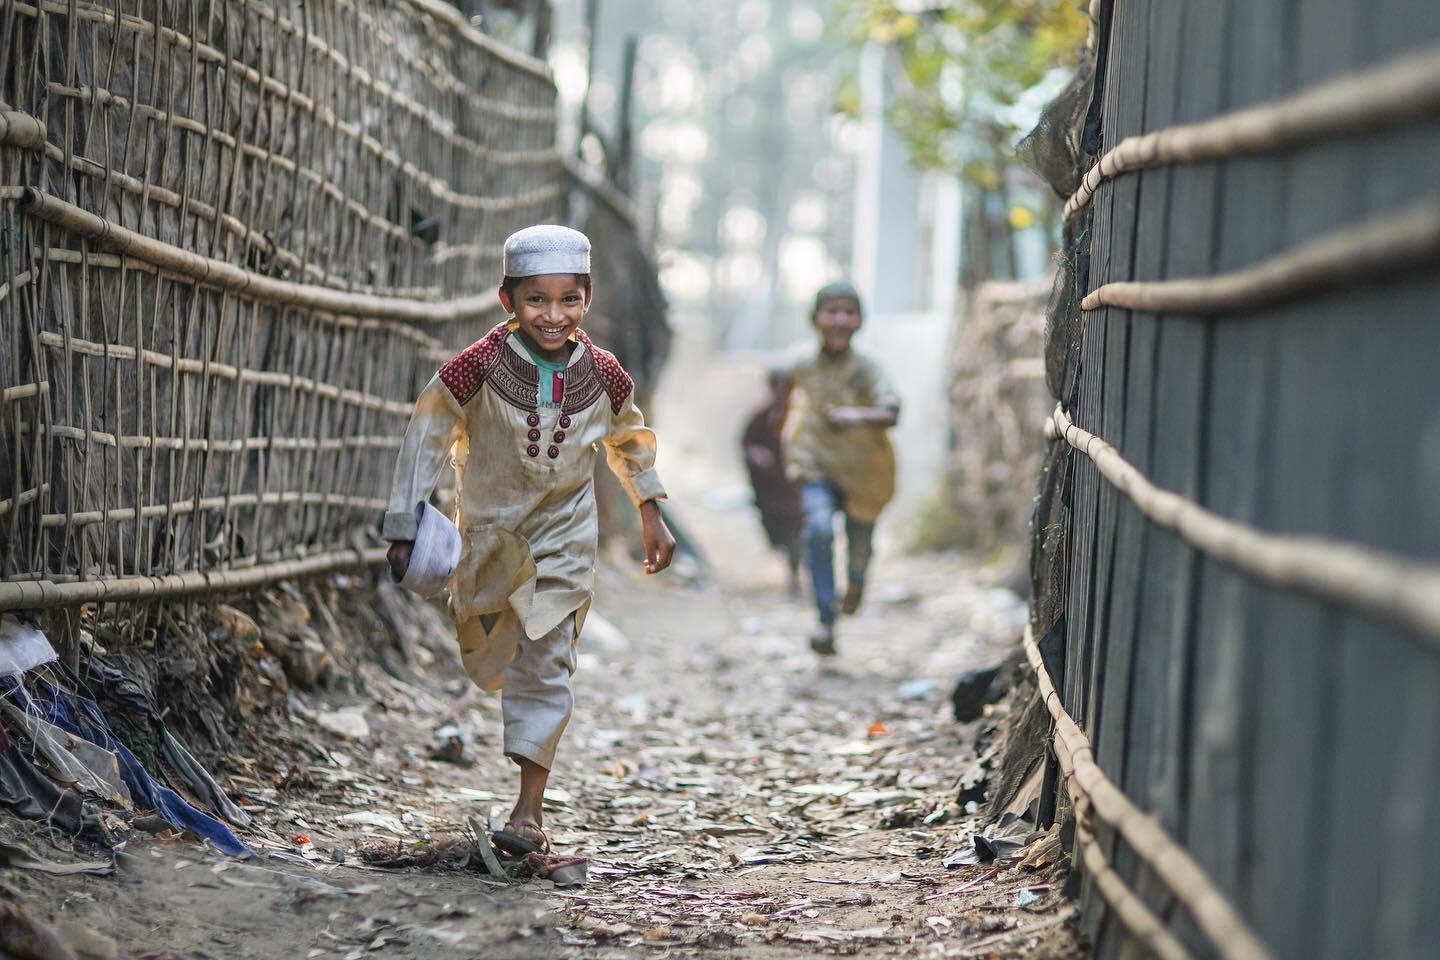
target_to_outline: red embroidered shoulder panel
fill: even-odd
[[[612,352],[596,347],[583,331],[577,331],[577,338],[587,347],[587,351],[594,360],[595,373],[610,401],[612,412],[619,413],[621,407],[634,391],[634,381]]]
[[[464,406],[471,399],[487,379],[509,333],[508,323],[501,323],[476,342],[447,361],[438,371],[438,375],[460,405]]]
[[[461,406],[469,402],[484,384],[488,384],[501,399],[520,410],[533,411],[537,409],[538,371],[534,364],[504,345],[511,330],[503,323],[440,367],[439,376]],[[595,346],[584,332],[577,332],[577,338],[586,348],[586,352],[568,371],[562,403],[562,413],[572,415],[593,405],[603,393],[608,398],[613,412],[617,413],[634,390],[634,382],[613,354]]]

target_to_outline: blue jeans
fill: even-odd
[[[828,481],[809,481],[802,488],[802,501],[805,519],[804,536],[805,558],[811,574],[814,597],[821,624],[832,624],[836,618],[836,592],[834,566],[835,515],[844,512],[843,496],[836,485]],[[848,584],[862,584],[872,551],[873,523],[860,522],[846,513],[845,520]]]

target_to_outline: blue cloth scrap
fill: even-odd
[[[115,737],[97,704],[84,696],[64,691],[43,679],[35,677],[36,696],[27,698],[10,677],[3,681],[6,695],[23,708],[74,735],[82,737],[118,755],[121,775],[138,810],[149,808],[177,829],[189,831],[211,841],[224,854],[248,859],[259,856],[241,841],[225,824],[195,808],[174,791],[152,778],[130,749]]]

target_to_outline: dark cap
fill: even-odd
[[[853,285],[845,281],[837,281],[825,285],[818,290],[815,296],[812,313],[816,313],[826,301],[840,299],[853,299],[863,314],[863,305],[859,293]]]

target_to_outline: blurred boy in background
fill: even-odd
[[[823,286],[816,294],[811,321],[818,335],[818,348],[792,369],[793,385],[782,431],[782,445],[787,476],[801,487],[804,520],[803,539],[806,564],[810,571],[819,624],[809,644],[821,656],[835,655],[835,623],[838,613],[853,614],[860,606],[871,552],[874,523],[895,490],[895,461],[887,430],[898,422],[899,398],[876,362],[852,348],[852,341],[864,317],[858,292],[849,283],[839,282]],[[844,516],[847,565],[846,591],[837,605],[834,566],[835,518]]]

